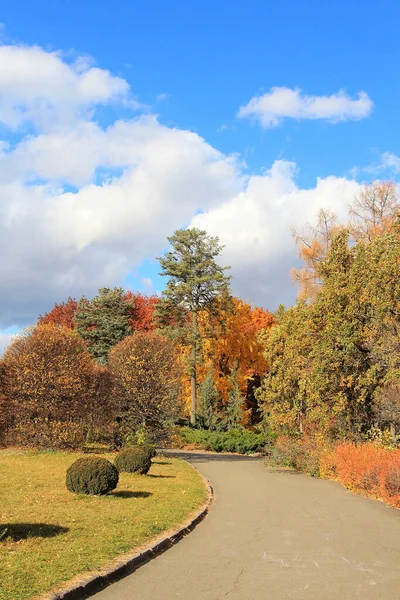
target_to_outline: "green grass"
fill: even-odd
[[[206,500],[205,485],[196,471],[185,462],[173,459],[155,458],[148,475],[121,474],[117,489],[108,496],[76,496],[67,491],[65,484],[65,471],[73,461],[81,455],[52,452],[27,452],[2,450],[0,454],[0,600],[28,600],[57,587],[77,575],[103,567],[119,555],[139,547],[163,531],[178,525]]]

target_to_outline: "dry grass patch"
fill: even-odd
[[[117,489],[107,496],[77,496],[67,491],[65,484],[65,470],[81,455],[57,453],[9,451],[3,449],[0,453],[0,600],[29,600],[57,586],[79,574],[103,567],[115,557],[142,545],[161,532],[177,525],[205,501],[207,494],[203,480],[190,465],[180,460],[155,458],[147,477],[122,472]]]

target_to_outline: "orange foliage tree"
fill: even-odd
[[[52,447],[75,447],[82,444],[89,428],[106,417],[111,408],[110,397],[105,404],[103,394],[107,396],[109,389],[106,372],[93,363],[83,341],[76,332],[70,329],[51,324],[45,324],[29,330],[19,337],[7,350],[2,362],[2,387],[14,417],[14,425],[12,431],[13,441],[29,445]]]
[[[269,329],[274,323],[274,317],[269,311],[251,305],[237,298],[232,298],[230,303],[219,313],[218,320],[205,314],[199,321],[199,328],[208,334],[203,336],[202,352],[203,360],[199,367],[199,382],[204,381],[209,371],[214,373],[214,383],[220,397],[221,405],[227,405],[229,393],[232,386],[231,375],[235,371],[238,387],[245,398],[243,422],[250,423],[260,420],[257,402],[254,396],[254,389],[260,385],[260,381],[267,369],[267,365],[264,355],[264,348],[258,338],[260,331]],[[183,385],[186,401],[189,402],[189,389]],[[181,348],[182,360],[186,359],[186,350]]]
[[[77,310],[78,304],[76,300],[69,297],[67,301],[59,303],[60,304],[55,303],[51,311],[39,316],[38,321],[38,325],[43,325],[52,324],[71,329],[75,329],[74,317]]]

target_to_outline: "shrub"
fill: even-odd
[[[118,453],[115,459],[114,463],[119,472],[128,472],[142,474],[146,474],[149,470],[151,466],[151,459],[147,450],[141,446],[138,446],[130,448],[125,448]]]
[[[400,468],[398,465],[397,467],[393,467],[385,473],[384,480],[384,486],[387,493],[389,497],[396,497],[396,496],[400,497]]]
[[[336,479],[337,475],[337,462],[336,451],[327,452],[322,453],[320,460],[320,477],[326,479]]]
[[[66,475],[66,485],[69,491],[79,494],[106,494],[116,488],[119,478],[119,473],[116,467],[105,458],[97,457],[86,457],[76,460],[68,469]]]
[[[187,427],[183,427],[177,431],[186,444],[193,444],[198,447],[207,450],[211,450],[217,452],[234,452],[242,454],[248,454],[263,450],[266,442],[263,434],[258,434],[246,429],[232,429],[226,432],[222,432],[193,429]]]
[[[65,420],[52,420],[44,417],[28,418],[21,416],[7,433],[5,440],[8,445],[12,445],[36,448],[37,449],[55,449],[70,450],[83,447],[86,438],[87,430],[87,426],[84,422]]]
[[[8,429],[11,427],[13,416],[13,407],[11,403],[0,391],[0,445],[4,443]],[[0,386],[1,384],[1,379],[0,380]],[[1,377],[1,372],[0,376]]]
[[[294,468],[300,471],[307,473],[312,476],[319,476],[328,477],[327,472],[334,468],[331,455],[332,447],[332,443],[328,442],[318,433],[313,435],[283,436],[278,437],[275,444],[275,448],[270,452],[269,463],[273,465],[279,465]]]
[[[369,443],[354,445],[356,444],[344,443],[338,446],[336,450],[337,462],[337,479],[348,488],[373,498],[379,498],[395,506],[400,507],[400,450],[392,450]]]
[[[384,448],[376,446],[370,443],[357,445],[349,443],[343,443],[336,448],[338,480],[348,488],[356,491],[365,493],[370,496],[375,497],[380,497],[380,474],[386,462],[386,452]]]
[[[157,453],[156,450],[156,446],[153,444],[149,443],[145,443],[141,445],[138,446],[140,447],[147,453],[150,459],[155,457]]]

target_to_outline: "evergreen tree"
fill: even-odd
[[[218,393],[215,387],[212,368],[210,369],[205,378],[199,387],[199,397],[198,410],[197,414],[203,425],[206,429],[211,430],[215,429],[216,424],[218,420],[218,413],[217,415],[219,399]]]
[[[168,240],[173,248],[163,257],[158,259],[162,270],[160,274],[169,278],[163,297],[157,308],[157,314],[160,325],[171,328],[191,350],[190,364],[191,390],[191,424],[195,424],[197,397],[197,368],[201,343],[201,337],[198,324],[200,315],[205,311],[209,313],[217,313],[219,304],[218,300],[222,297],[227,296],[229,291],[229,277],[224,273],[230,267],[221,267],[215,260],[221,253],[223,248],[219,243],[219,238],[208,236],[206,232],[193,228],[194,229],[178,230]]]
[[[238,365],[236,361],[229,377],[228,378],[231,388],[228,394],[228,402],[226,408],[226,416],[225,420],[227,429],[238,428],[242,422],[243,416],[243,405],[244,401],[238,382]]]
[[[130,321],[131,313],[133,305],[133,300],[125,298],[125,291],[121,288],[101,288],[96,296],[91,301],[84,297],[79,301],[77,311],[74,317],[77,331],[84,340],[90,353],[100,363],[106,363],[108,355],[112,347],[132,332]]]

